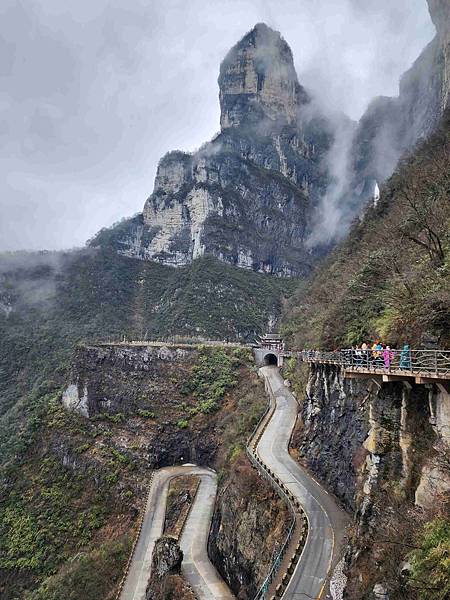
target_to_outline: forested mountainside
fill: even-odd
[[[0,403],[0,426],[1,462],[18,450],[23,441],[16,431],[23,419],[29,420],[28,412],[47,392],[48,387],[58,387],[66,377],[69,358],[74,347],[80,341],[100,339],[141,339],[181,335],[219,339],[251,341],[270,326],[279,314],[283,295],[287,293],[292,282],[238,269],[207,257],[179,270],[150,262],[125,258],[108,249],[87,249],[69,253],[30,254],[26,253],[3,255],[0,259]]]
[[[125,458],[114,438],[123,434],[122,417],[103,418],[102,424],[90,424],[66,414],[60,403],[63,388],[69,377],[72,355],[78,343],[102,339],[128,339],[166,337],[171,335],[252,341],[257,334],[265,331],[279,315],[282,298],[293,282],[235,268],[206,256],[180,269],[120,256],[111,248],[89,249],[66,253],[24,253],[4,254],[0,260],[0,596],[6,599],[24,598],[60,600],[63,589],[66,598],[78,599],[81,588],[85,599],[111,598],[123,571],[149,473],[144,469],[132,485],[129,480],[135,459]],[[154,430],[161,426],[162,418],[152,419],[157,407],[133,408],[139,421]],[[187,397],[179,399],[178,412],[168,419],[173,425],[175,438],[185,427]],[[240,423],[237,437],[226,442],[237,459],[239,453],[236,445],[247,415],[236,415]],[[247,565],[248,586],[255,586],[262,572],[255,575]],[[162,399],[176,395],[178,387],[165,391]],[[195,437],[197,429],[189,427],[187,434]],[[99,457],[95,448],[98,441],[103,448]],[[178,439],[167,443],[175,448],[181,443]],[[77,555],[77,560],[63,566],[69,558]],[[244,428],[248,435],[253,420]],[[159,449],[163,463],[166,450]],[[249,419],[255,414],[247,407]]]
[[[376,206],[371,202],[360,217],[353,225],[348,237],[325,261],[309,280],[305,281],[290,299],[283,318],[283,329],[295,347],[318,347],[327,349],[355,344],[378,337],[396,346],[406,341],[419,346],[430,344],[445,348],[450,342],[450,236],[450,112],[446,111],[438,130],[409,157],[401,162],[395,172],[382,188],[380,200]]]

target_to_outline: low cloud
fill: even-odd
[[[13,249],[67,248],[81,245],[99,229],[141,209],[151,190],[158,160],[172,148],[197,149],[217,131],[219,120],[217,77],[219,65],[228,50],[256,23],[263,21],[280,31],[293,50],[299,81],[332,109],[358,119],[373,95],[395,95],[399,77],[434,34],[424,0],[389,0],[316,0],[281,0],[275,4],[264,0],[226,0],[226,11],[221,0],[183,2],[178,0],[164,2],[84,0],[68,5],[57,0],[2,1],[0,8],[1,29],[0,36],[0,250]]]
[[[335,115],[331,122],[333,129],[334,141],[323,161],[331,178],[331,182],[320,202],[310,226],[311,233],[306,240],[306,246],[311,249],[320,246],[326,246],[343,236],[347,230],[354,213],[350,204],[345,201],[345,195],[348,189],[348,185],[351,175],[351,150],[356,123],[342,115]]]

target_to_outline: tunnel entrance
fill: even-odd
[[[265,355],[264,360],[264,364],[267,366],[271,365],[278,366],[278,359],[276,355],[272,353],[269,353]]]

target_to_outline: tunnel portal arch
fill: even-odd
[[[278,366],[278,356],[271,352],[269,352],[264,355],[264,365],[269,366]]]

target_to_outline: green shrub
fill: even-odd
[[[235,443],[230,447],[229,454],[229,459],[230,463],[234,463],[240,455],[242,452],[242,448],[240,444],[239,443]]]
[[[444,600],[450,597],[450,520],[442,518],[438,518],[426,524],[418,537],[419,548],[411,553],[410,557],[412,569],[409,583],[418,593],[419,600]]]
[[[106,475],[105,479],[106,481],[109,485],[113,485],[116,483],[117,483],[119,476],[117,472],[113,472]]]
[[[72,560],[66,564],[60,572],[47,578],[35,591],[27,593],[24,600],[74,600],[96,600],[107,596],[113,585],[120,580],[130,550],[131,540],[128,536],[117,540],[109,541],[103,544],[97,549],[79,554]]]
[[[201,413],[206,414],[213,412],[219,408],[219,404],[223,399],[227,390],[231,389],[237,382],[237,370],[240,363],[239,354],[233,352],[229,353],[224,348],[218,348],[202,347],[199,352],[196,363],[193,368],[190,377],[185,383],[182,389],[183,393],[193,395],[197,400],[196,406],[190,410],[191,414]]]
[[[138,415],[141,417],[150,419],[154,419],[155,417],[155,413],[151,411],[142,409],[139,409],[138,411]]]
[[[117,464],[117,463],[126,465],[130,463],[130,458],[124,454],[120,452],[114,448],[111,448],[110,451],[113,457],[112,461],[111,459],[111,464]]]
[[[45,541],[39,529],[39,526],[35,518],[22,506],[18,504],[14,507],[9,505],[3,514],[2,525],[2,530],[3,538],[1,546],[3,551],[0,554],[0,568],[5,569],[26,569],[33,570],[41,567],[45,559],[46,554]]]

